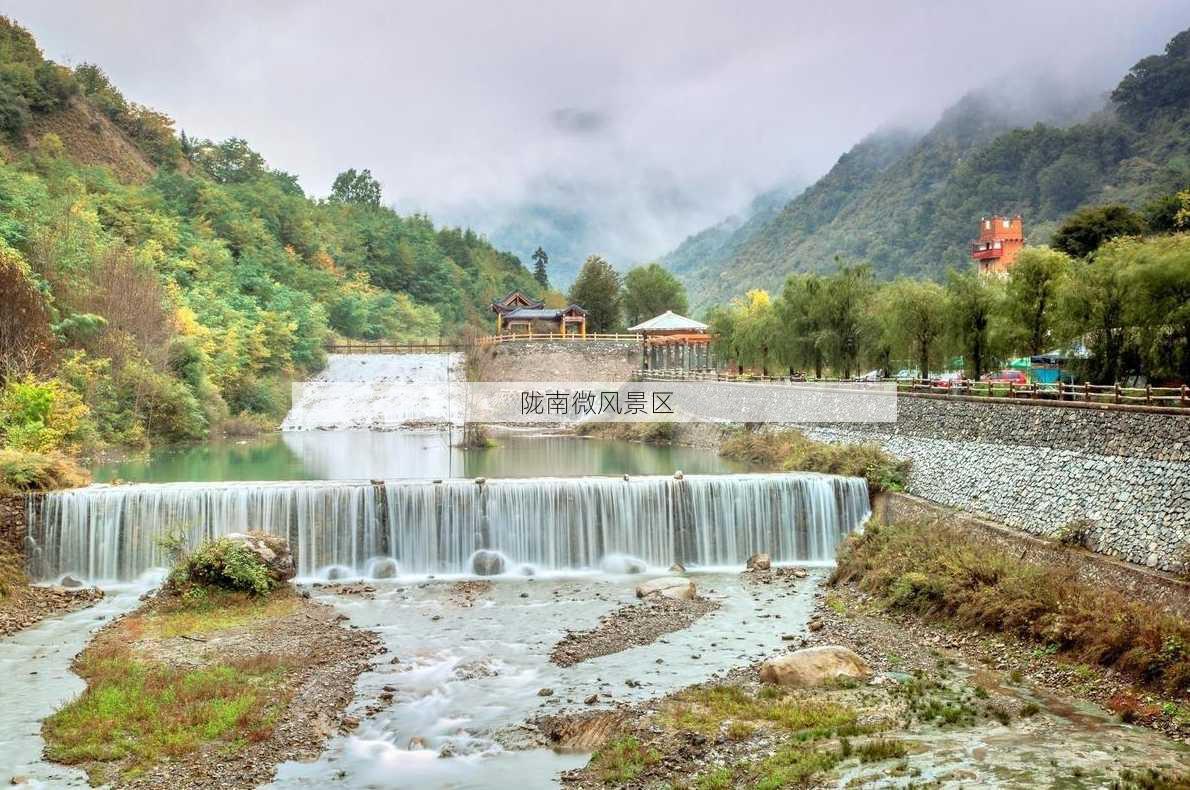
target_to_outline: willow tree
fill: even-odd
[[[1040,355],[1061,339],[1054,334],[1058,292],[1073,269],[1074,261],[1067,254],[1045,247],[1029,247],[1021,252],[1009,273],[1003,312],[1010,338],[1015,348],[1033,355]]]
[[[993,343],[993,329],[996,313],[1000,309],[1002,289],[998,280],[982,276],[974,270],[957,271],[952,269],[947,273],[946,290],[948,334],[955,347],[961,351],[966,367],[977,381],[989,366]]]
[[[901,278],[881,289],[877,302],[884,339],[892,349],[906,351],[909,358],[916,360],[922,378],[928,377],[931,363],[939,358],[946,325],[947,311],[946,291],[940,285],[931,281],[910,280]]]

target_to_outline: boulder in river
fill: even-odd
[[[69,589],[76,589],[85,586],[84,582],[68,574],[63,576],[59,583],[59,586]]]
[[[477,551],[472,555],[470,563],[472,572],[480,576],[492,576],[504,573],[507,565],[505,556],[497,551],[482,549]]]
[[[765,553],[755,553],[747,560],[747,570],[752,571],[768,571],[771,567],[771,559],[769,554]]]
[[[813,688],[846,679],[865,681],[872,677],[874,671],[858,654],[843,646],[819,646],[803,649],[765,661],[760,670],[760,680],[767,683],[798,688]]]
[[[696,597],[697,592],[694,583],[688,579],[677,577],[660,577],[643,583],[637,586],[635,591],[638,598],[646,598],[657,596],[680,600],[691,600]]]
[[[647,564],[641,559],[626,554],[611,554],[603,558],[601,562],[601,568],[605,573],[622,574],[640,574],[645,572],[648,568]]]
[[[669,569],[670,573],[682,574],[686,573],[686,569],[684,565],[680,562],[674,562]]]
[[[369,577],[375,579],[390,579],[399,576],[399,567],[394,559],[386,557],[380,557],[371,562],[369,568]]]
[[[288,541],[280,536],[256,531],[245,533],[230,533],[225,538],[246,548],[257,556],[265,566],[273,580],[279,582],[287,582],[296,576],[296,569]]]

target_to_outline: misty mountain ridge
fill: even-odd
[[[1166,129],[1144,131],[1119,118],[1112,103],[1101,93],[1071,92],[1055,81],[1039,78],[1030,82],[999,80],[995,85],[968,93],[943,112],[935,124],[925,132],[893,128],[872,133],[843,155],[829,172],[767,220],[734,230],[730,244],[690,245],[692,237],[662,259],[687,284],[693,305],[700,311],[754,288],[779,289],[790,272],[833,270],[836,258],[871,264],[879,278],[902,275],[940,277],[948,267],[969,265],[968,244],[980,217],[996,213],[1023,214],[1030,243],[1045,242],[1061,218],[1082,204],[1117,200],[1134,205],[1188,181],[1190,164],[1165,154],[1190,150],[1190,139]],[[716,225],[703,233],[719,234]]]

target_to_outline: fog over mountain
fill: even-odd
[[[480,4],[451,0],[432,4],[279,2],[257,3],[196,2],[187,4],[184,25],[174,4],[139,1],[93,3],[10,0],[2,10],[35,33],[47,56],[66,63],[100,62],[131,99],[168,112],[190,135],[245,138],[276,167],[298,174],[307,192],[326,195],[337,171],[369,167],[385,187],[385,200],[404,210],[423,209],[442,222],[468,224],[525,258],[540,243],[550,252],[562,282],[587,253],[602,252],[619,267],[658,257],[695,232],[743,211],[761,191],[812,182],[865,134],[892,125],[925,128],[970,89],[1043,76],[1075,93],[1108,89],[1139,56],[1159,50],[1172,33],[1190,24],[1190,7],[1180,0],[1140,0],[1127,5],[1127,24],[1122,24],[1123,5],[1105,0],[1061,0],[1028,6],[927,2],[899,5],[851,0],[827,5],[780,2],[615,2],[590,6],[515,2]]]

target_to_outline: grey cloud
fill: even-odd
[[[605,114],[592,110],[586,110],[574,107],[563,107],[553,110],[549,115],[549,119],[552,125],[559,130],[570,134],[581,135],[593,134],[601,131],[608,125],[609,119]]]
[[[600,3],[347,0],[331,5],[314,0],[192,0],[181,19],[174,4],[147,0],[6,0],[4,12],[31,29],[50,58],[100,63],[129,98],[169,113],[188,133],[211,138],[245,137],[276,167],[298,174],[308,192],[324,196],[338,171],[368,166],[385,186],[385,200],[493,234],[498,225],[516,225],[526,207],[549,203],[543,215],[582,219],[581,247],[615,251],[617,265],[656,257],[690,233],[744,208],[756,193],[774,184],[821,175],[850,146],[882,124],[927,124],[972,87],[1030,82],[1039,75],[1069,91],[1106,90],[1140,57],[1158,51],[1175,32],[1190,26],[1190,6],[1183,0],[1134,0],[1125,7],[1116,0],[1052,0],[1020,6],[935,0],[890,4],[883,0],[836,0],[826,3],[779,0],[610,0]]]

